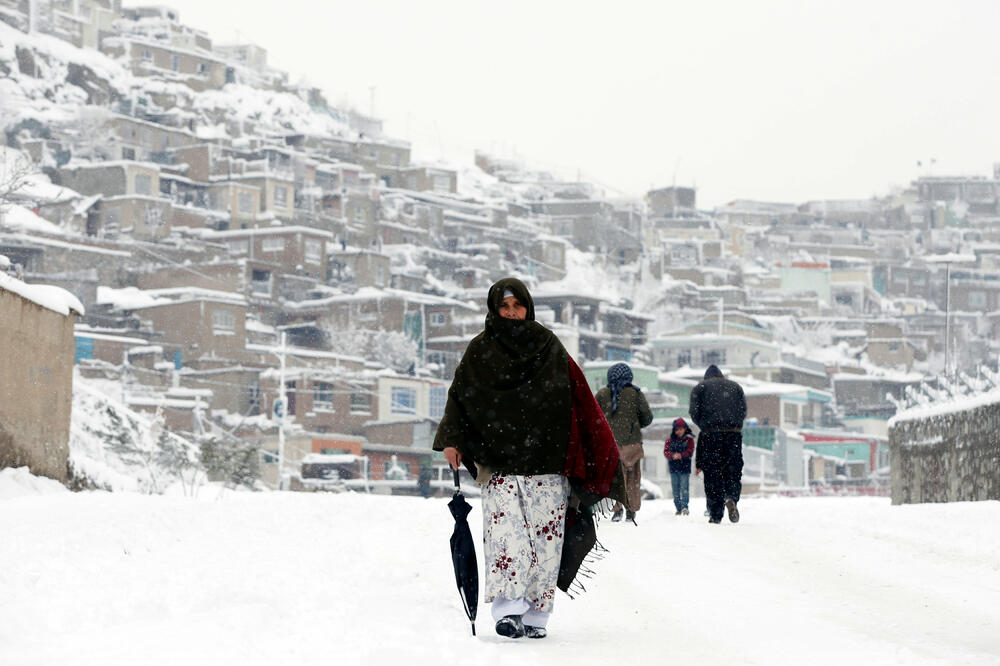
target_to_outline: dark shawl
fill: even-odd
[[[568,353],[553,333],[535,321],[533,301],[525,285],[517,279],[506,278],[492,285],[487,296],[488,311],[484,330],[471,341],[455,372],[444,413],[432,447],[437,451],[451,445],[461,452],[465,463],[476,461],[497,472],[517,474],[564,474],[571,417],[571,388]],[[498,312],[505,290],[510,290],[527,309],[527,320],[504,319]]]

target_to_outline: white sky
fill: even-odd
[[[370,110],[370,86],[375,86],[375,114],[385,118],[389,134],[413,141],[415,157],[471,163],[474,148],[524,159],[530,167],[559,167],[628,194],[640,194],[652,186],[696,184],[701,208],[739,198],[799,202],[816,198],[867,197],[910,182],[936,157],[933,174],[989,174],[1000,157],[1000,133],[995,132],[1000,82],[999,2],[876,2],[625,2],[617,3],[510,0],[504,3],[433,0],[235,2],[231,0],[170,0],[183,22],[207,31],[217,42],[252,41],[268,49],[270,63],[323,89],[333,104],[347,100],[365,112]]]

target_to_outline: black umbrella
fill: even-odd
[[[459,471],[454,470],[455,492],[448,506],[455,520],[455,526],[450,541],[451,551],[457,586],[467,615],[471,622],[473,635],[476,634],[475,625],[478,603],[478,566],[474,543],[467,520],[471,507],[466,501],[460,488]]]

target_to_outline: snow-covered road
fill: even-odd
[[[512,641],[494,635],[487,605],[480,608],[479,637],[471,638],[454,585],[447,545],[452,523],[443,499],[279,493],[226,493],[204,488],[197,499],[108,493],[0,495],[0,546],[0,662],[3,666],[152,664],[602,664],[615,663],[740,664],[1000,664],[1000,502],[892,507],[885,498],[744,499],[741,524],[710,525],[700,514],[677,518],[669,501],[646,502],[638,525],[602,523],[600,537],[611,552],[581,598],[558,597],[548,639]],[[478,504],[470,522],[479,534]]]

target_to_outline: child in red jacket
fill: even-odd
[[[691,470],[691,459],[693,455],[695,446],[695,440],[686,421],[682,418],[678,418],[674,421],[672,434],[664,444],[664,455],[668,459],[668,463],[676,511],[675,515],[688,515],[689,489],[689,482]]]

